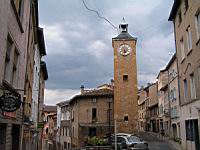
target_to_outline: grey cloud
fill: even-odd
[[[47,88],[54,89],[78,89],[82,83],[89,87],[94,87],[98,85],[109,81],[113,76],[113,52],[111,38],[116,35],[116,31],[108,24],[99,18],[93,13],[86,10],[83,6],[81,0],[59,0],[59,2],[55,0],[40,0],[40,23],[46,27],[45,32],[47,33],[45,37],[46,41],[47,49],[48,54],[46,58],[49,72],[49,79],[47,83]],[[117,27],[123,16],[129,24],[129,31],[133,36],[137,36],[138,40],[137,47],[137,56],[139,80],[139,85],[146,84],[149,78],[151,80],[166,63],[170,57],[168,54],[174,51],[174,44],[172,36],[173,31],[173,27],[171,23],[167,21],[168,15],[171,8],[172,0],[168,1],[169,0],[140,0],[136,1],[130,0],[123,1],[119,0],[94,0],[87,0],[89,6],[98,10],[102,15],[108,17]],[[52,30],[48,31],[48,25],[56,28]]]

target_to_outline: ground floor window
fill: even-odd
[[[196,119],[194,120],[187,120],[185,121],[186,131],[186,140],[193,141],[195,141],[195,131],[197,131],[198,127],[198,120]]]
[[[95,136],[96,136],[96,128],[95,127],[91,127],[90,129],[89,127],[89,135],[90,137]]]

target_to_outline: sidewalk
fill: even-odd
[[[161,140],[165,141],[169,143],[177,150],[183,150],[181,145],[173,140],[166,136],[163,136],[163,137],[158,133],[152,132],[148,132],[148,134],[152,134],[151,135],[156,137],[160,140]]]

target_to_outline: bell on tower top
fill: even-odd
[[[128,32],[128,25],[125,20],[123,16],[122,22],[119,26],[120,32]]]
[[[131,36],[128,32],[128,22],[127,24],[125,20],[123,17],[122,22],[119,26],[120,33],[119,34],[117,37],[112,38],[112,40],[123,40],[121,39],[125,40],[123,39],[128,40],[135,40],[136,42],[137,38]]]

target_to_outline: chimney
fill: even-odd
[[[111,81],[111,86],[114,90],[114,80],[113,79],[109,80]]]
[[[81,87],[81,94],[85,93],[84,92],[84,85],[81,85],[80,89]]]

